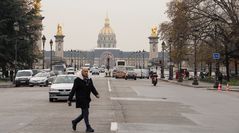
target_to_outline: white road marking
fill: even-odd
[[[160,101],[165,101],[162,99],[158,99],[144,98],[134,98],[124,97],[126,98],[120,97],[110,97],[111,100],[115,100],[128,101],[153,101],[151,102],[157,101],[155,102]]]
[[[118,126],[117,122],[111,122],[111,131],[117,131],[118,130]]]
[[[109,79],[108,80],[108,87],[110,93],[112,91]]]

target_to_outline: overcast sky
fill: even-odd
[[[64,44],[64,50],[76,49],[81,50],[90,50],[94,49],[97,45],[98,34],[104,25],[104,20],[108,11],[111,27],[114,31],[116,35],[117,43],[117,47],[124,51],[129,51],[144,50],[149,51],[149,43],[148,36],[150,36],[152,26],[157,25],[163,22],[168,20],[167,16],[165,12],[167,8],[166,4],[171,0],[42,0],[42,14],[45,18],[43,21],[44,28],[43,33],[46,37],[48,43],[50,39],[54,39],[54,35],[56,34],[57,28],[58,23],[63,26],[63,34],[65,35]],[[47,45],[45,49],[50,50],[49,45]]]

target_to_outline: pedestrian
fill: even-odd
[[[13,75],[14,73],[12,69],[10,71],[10,79],[12,83],[13,81]]]
[[[72,128],[75,132],[77,124],[83,119],[84,119],[86,127],[86,132],[94,132],[94,130],[89,123],[89,109],[90,105],[89,105],[91,100],[90,96],[91,92],[97,97],[95,98],[100,98],[99,94],[95,88],[93,84],[93,83],[92,79],[88,77],[88,70],[87,68],[83,68],[81,72],[77,78],[75,79],[74,84],[69,96],[68,101],[68,105],[71,106],[71,102],[73,98],[74,94],[75,95],[76,101],[76,108],[81,108],[81,113],[76,119],[72,120]]]
[[[218,80],[220,84],[222,84],[223,78],[223,74],[220,72],[218,72]]]

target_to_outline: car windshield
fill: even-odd
[[[34,76],[36,77],[46,77],[50,74],[46,73],[39,73]]]
[[[27,71],[23,71],[21,72],[17,72],[17,73],[16,77],[29,76],[31,76],[31,72]]]
[[[77,77],[75,76],[59,76],[55,79],[54,83],[56,84],[65,83],[74,83],[75,78]]]

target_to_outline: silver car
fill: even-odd
[[[67,100],[70,92],[73,86],[74,82],[74,80],[75,80],[77,76],[73,75],[58,75],[51,86],[49,90],[49,101],[52,102],[55,100]]]
[[[46,87],[50,84],[52,80],[51,79],[50,73],[46,72],[42,72],[38,73],[29,80],[29,86],[34,87],[32,86],[39,85],[41,88],[41,86],[45,86]]]

